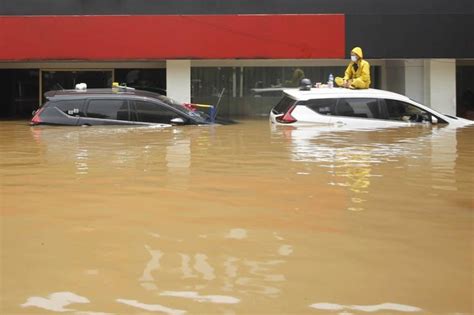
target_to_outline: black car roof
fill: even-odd
[[[48,100],[73,98],[92,97],[110,96],[117,97],[129,96],[144,97],[159,99],[162,95],[152,92],[142,90],[138,90],[127,88],[104,88],[102,89],[92,89],[80,90],[76,89],[64,90],[57,90],[49,91],[44,94]]]

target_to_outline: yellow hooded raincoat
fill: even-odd
[[[358,89],[368,89],[371,83],[370,74],[370,64],[363,59],[363,53],[361,47],[356,47],[351,51],[359,57],[356,63],[358,64],[357,72],[354,68],[354,62],[350,62],[345,72],[344,80],[346,81],[351,79],[353,80],[351,84],[352,87]]]

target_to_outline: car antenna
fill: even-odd
[[[214,120],[217,116],[218,111],[218,107],[222,98],[223,95],[225,91],[225,88],[223,88],[221,92],[220,94],[219,92],[219,97],[217,102],[215,106],[213,118],[212,116],[212,120]]]

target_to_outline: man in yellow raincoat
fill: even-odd
[[[351,52],[351,61],[346,69],[344,78],[338,77],[335,78],[335,82],[337,86],[354,89],[365,89],[369,88],[371,82],[370,75],[370,65],[367,61],[363,59],[363,53],[361,47],[354,47]]]

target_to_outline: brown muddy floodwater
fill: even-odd
[[[88,315],[117,314],[473,314],[473,220],[474,128],[410,127],[394,129],[346,131],[326,128],[274,128],[265,120],[251,120],[228,126],[197,126],[164,128],[136,127],[31,127],[22,121],[0,122],[1,266],[1,314],[51,314],[59,312]]]

